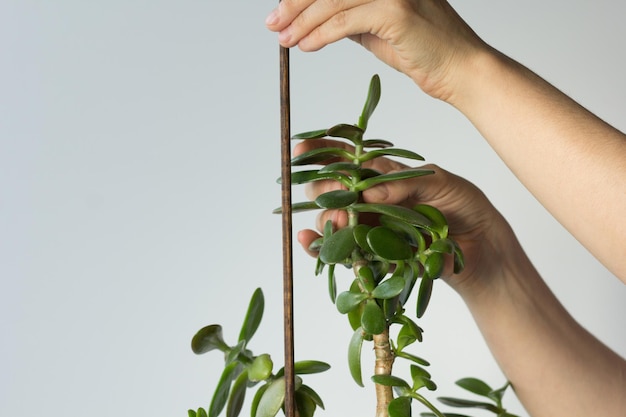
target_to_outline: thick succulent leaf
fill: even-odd
[[[417,169],[409,169],[398,172],[391,173],[389,174],[385,174],[370,178],[361,181],[354,186],[354,191],[363,191],[370,188],[375,185],[386,182],[402,180],[412,178],[433,174],[435,172],[431,170]]]
[[[326,363],[321,361],[309,360],[299,361],[294,363],[294,373],[299,375],[306,374],[312,374],[324,372],[330,369],[330,365]]]
[[[424,359],[412,354],[403,351],[401,352],[397,352],[396,355],[397,357],[401,357],[405,359],[409,360],[417,364],[424,366],[429,366],[430,364],[429,362]]]
[[[433,280],[425,276],[421,280],[418,295],[416,313],[416,315],[419,319],[423,316],[428,306],[432,293],[433,284]]]
[[[444,215],[436,208],[432,206],[424,204],[420,204],[413,207],[414,210],[422,214],[430,220],[431,222],[430,230],[436,232],[439,238],[446,238],[448,234],[448,224],[446,219]]]
[[[428,218],[417,212],[406,207],[382,204],[368,203],[357,203],[352,205],[353,209],[359,212],[373,213],[387,215],[415,226],[425,227],[430,226],[431,222]]]
[[[491,399],[497,403],[497,404],[501,405],[502,401],[502,398],[505,392],[510,385],[510,382],[506,381],[508,382],[502,387],[494,390],[488,394],[487,393],[487,397]]]
[[[203,354],[212,350],[217,349],[223,352],[229,349],[229,346],[223,341],[222,328],[220,325],[209,325],[199,330],[192,339],[191,346],[194,353],[199,354]]]
[[[382,225],[391,229],[400,234],[404,235],[407,239],[410,245],[417,247],[419,252],[425,251],[426,242],[424,237],[416,227],[406,222],[387,215],[382,215],[379,220]]]
[[[335,158],[343,158],[351,161],[357,158],[355,155],[341,148],[333,147],[325,147],[311,150],[303,153],[292,158],[291,164],[294,166],[298,166],[311,164],[315,164]]]
[[[391,375],[375,375],[371,377],[371,378],[374,383],[381,385],[389,386],[393,387],[410,388],[410,385],[406,381],[401,378]]]
[[[394,399],[389,403],[388,408],[389,417],[411,417],[411,397],[402,396]]]
[[[418,390],[422,388],[425,388],[431,391],[435,391],[437,388],[436,384],[429,378],[425,377],[421,377],[417,376],[418,377],[413,378],[413,390],[417,391]]]
[[[324,405],[323,401],[317,392],[310,387],[306,385],[302,384],[304,385],[301,385],[297,392],[307,396],[318,406],[323,409],[325,408]]]
[[[368,91],[368,95],[361,114],[359,118],[358,126],[365,131],[367,127],[369,120],[375,109],[380,99],[381,91],[380,77],[376,74],[371,79]]]
[[[453,254],[455,250],[455,245],[453,241],[448,238],[444,238],[433,241],[430,245],[429,248],[431,251],[448,254]]]
[[[410,366],[411,376],[414,382],[416,378],[421,378],[421,379],[425,378],[430,379],[431,377],[430,373],[422,367],[413,364]]]
[[[439,278],[443,272],[444,264],[444,254],[439,252],[431,252],[427,257],[424,263],[425,274],[429,277],[433,279]]]
[[[252,363],[248,369],[248,379],[252,382],[256,382],[266,380],[270,376],[273,369],[273,362],[269,354],[262,354],[256,357],[255,357]]]
[[[307,170],[303,171],[299,171],[291,173],[291,183],[295,185],[304,184],[316,181],[325,180],[332,180],[337,181],[341,183],[346,186],[350,186],[350,181],[348,176],[339,172],[328,171],[314,170]],[[277,182],[281,184],[282,180],[280,177]]]
[[[344,171],[349,172],[355,171],[360,169],[360,166],[350,162],[335,162],[327,165],[316,171],[323,174],[326,173],[340,173]]]
[[[361,365],[361,354],[363,342],[363,330],[359,326],[355,331],[351,339],[349,344],[348,355],[348,362],[350,373],[353,379],[359,386],[363,387]]]
[[[253,398],[250,407],[250,417],[254,417],[256,416],[259,403],[265,391],[268,387],[271,384],[269,383],[263,385],[258,389]]]
[[[383,311],[374,299],[370,299],[366,301],[364,306],[361,318],[361,325],[364,331],[370,334],[375,335],[383,333],[386,327],[386,321],[385,316]]]
[[[346,227],[339,230],[324,240],[319,256],[322,261],[326,264],[334,264],[339,263],[350,257],[352,252],[356,246],[356,243],[354,239],[352,227]]]
[[[230,391],[231,383],[236,377],[241,368],[237,362],[230,362],[225,368],[222,373],[217,385],[208,410],[208,417],[216,417],[220,414],[227,402]]]
[[[338,295],[336,301],[336,305],[338,310],[341,314],[345,314],[357,308],[361,302],[365,300],[369,296],[363,293],[350,291],[344,291]]]
[[[325,266],[325,265],[318,256],[315,270],[315,275],[317,276],[321,274],[322,273]],[[321,244],[320,247],[316,248],[318,253],[321,248]]]
[[[476,378],[469,377],[460,379],[455,382],[458,386],[473,393],[481,396],[488,397],[493,390],[490,386],[483,381]]]
[[[464,268],[465,264],[464,256],[459,246],[455,243],[454,258],[454,273],[457,274],[461,272]]]
[[[262,319],[264,310],[264,297],[261,288],[257,288],[253,294],[249,303],[248,309],[239,335],[238,341],[243,341],[244,339],[247,343],[251,339],[257,330]]]
[[[197,417],[197,414],[195,410],[193,410],[189,409],[188,412],[188,417]]]
[[[335,264],[331,264],[333,265],[329,265],[328,272],[328,290],[330,298],[332,303],[336,303],[337,293],[337,289],[336,280],[334,272],[335,268]]]
[[[373,227],[363,224],[359,224],[354,227],[353,232],[354,238],[358,246],[365,251],[369,253],[374,253],[367,241],[367,234]]]
[[[239,414],[243,405],[245,398],[246,390],[246,386],[248,379],[247,372],[243,371],[237,378],[233,384],[229,398],[226,410],[226,417],[237,417]]]
[[[295,404],[297,411],[297,417],[313,417],[317,406],[313,400],[299,390],[295,392]]]
[[[316,130],[299,133],[295,135],[292,136],[293,141],[294,140],[317,139],[325,137],[327,129],[319,129],[321,130]]]
[[[401,328],[396,339],[397,347],[397,351],[402,351],[406,347],[412,344],[418,340],[418,335],[421,333],[416,333],[413,328],[409,325],[404,324]]]
[[[383,149],[379,149],[373,150],[364,154],[359,157],[359,160],[361,163],[366,162],[379,157],[388,156],[392,156],[405,158],[415,160],[424,161],[424,158],[420,155],[412,151],[404,149],[394,148],[385,148]]]
[[[208,417],[207,413],[204,408],[199,408],[197,412],[197,417]]]
[[[392,142],[386,140],[380,139],[369,139],[363,141],[363,146],[367,148],[386,148],[394,146]]]
[[[389,299],[394,297],[400,294],[403,290],[405,286],[405,279],[401,276],[393,276],[379,284],[372,292],[371,294],[374,298],[381,299]]]
[[[338,137],[347,139],[354,143],[355,145],[359,145],[362,141],[364,130],[359,127],[353,125],[345,124],[340,124],[332,127],[328,129],[327,134],[332,137]]]
[[[384,226],[379,226],[371,229],[368,233],[366,238],[369,245],[376,255],[384,259],[391,261],[408,259],[412,257],[413,255],[409,242],[401,236],[396,233],[392,230]]]
[[[276,379],[270,383],[268,385],[261,396],[256,409],[255,417],[274,417],[279,411],[283,405],[285,397],[285,388],[286,384],[284,376]],[[295,379],[295,389],[298,390],[302,383],[302,379],[296,376]]]
[[[376,286],[375,278],[372,269],[367,266],[363,266],[358,269],[357,276],[362,287],[368,293],[373,291]]]
[[[493,404],[489,403],[470,400],[456,398],[450,397],[439,397],[438,400],[442,403],[449,406],[453,407],[474,408],[485,409],[495,413],[498,413],[500,410]]]
[[[306,202],[302,202],[294,203],[292,205],[292,212],[295,213],[305,211],[320,209],[322,207],[320,207],[313,201],[304,201]],[[281,214],[282,212],[282,207],[277,207],[279,208],[274,209],[272,213],[275,214]]]
[[[359,196],[357,192],[346,190],[334,190],[322,194],[317,197],[315,201],[317,205],[323,208],[330,209],[337,209],[344,208],[354,203],[358,200]]]

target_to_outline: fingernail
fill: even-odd
[[[274,25],[277,23],[278,23],[279,18],[278,11],[275,9],[268,15],[265,21],[265,24],[268,25]]]

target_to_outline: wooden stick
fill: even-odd
[[[284,350],[285,362],[284,366],[285,384],[285,400],[284,404],[286,417],[296,417],[295,391],[294,352],[293,296],[292,221],[291,196],[291,159],[290,106],[289,50],[281,46],[279,51],[280,57],[280,102],[281,124],[281,169],[282,223],[283,267],[283,296],[284,318]]]

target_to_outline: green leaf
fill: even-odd
[[[304,384],[300,386],[300,387],[297,391],[297,393],[299,393],[303,394],[307,396],[318,406],[323,409],[325,408],[322,400],[318,393],[310,387]]]
[[[448,234],[448,224],[446,219],[444,215],[436,208],[432,206],[424,204],[419,204],[412,208],[428,218],[431,222],[430,230],[434,231],[438,236],[440,238],[446,238]]]
[[[271,374],[273,369],[273,362],[269,354],[261,354],[254,359],[252,363],[248,369],[248,377],[250,381],[255,382],[266,380]]]
[[[320,207],[313,201],[304,201],[306,202],[302,202],[294,203],[292,205],[292,212],[295,213],[305,211],[320,209],[322,207]],[[282,207],[277,207],[279,208],[274,209],[272,213],[275,214],[281,214],[282,212]]]
[[[412,151],[404,149],[394,148],[387,148],[383,149],[379,149],[373,150],[362,155],[358,158],[359,162],[363,163],[379,157],[388,156],[392,156],[405,158],[415,160],[424,161],[424,158],[420,155]]]
[[[419,252],[422,252],[425,248],[426,243],[424,237],[415,226],[397,218],[386,215],[381,215],[379,219],[381,225],[389,228],[399,234],[403,235],[411,245],[417,247]]]
[[[440,277],[443,271],[444,265],[444,254],[439,252],[431,252],[427,257],[424,263],[425,274],[430,278],[435,279]]]
[[[371,294],[374,298],[381,299],[389,299],[394,297],[400,294],[403,290],[405,286],[405,279],[401,276],[393,276],[378,285]]]
[[[321,130],[316,130],[299,133],[291,137],[294,140],[316,139],[325,138],[327,129],[319,129]]]
[[[334,173],[336,174],[345,171],[350,172],[359,170],[360,166],[350,162],[335,162],[327,165],[321,168],[318,172],[323,174],[326,173]],[[344,175],[346,174],[341,174]]]
[[[406,207],[382,204],[368,203],[356,203],[352,205],[353,209],[359,212],[373,213],[387,215],[415,226],[424,227],[428,226],[432,223],[428,218],[417,212]]]
[[[212,350],[217,349],[223,352],[227,351],[230,347],[223,341],[222,328],[220,325],[209,325],[199,330],[193,338],[191,343],[192,351],[196,354],[203,354]]]
[[[476,378],[469,377],[467,378],[463,378],[456,381],[456,385],[464,389],[473,393],[481,396],[488,397],[493,390],[490,386],[483,381]]]
[[[329,295],[333,304],[336,302],[337,294],[337,289],[336,280],[334,272],[335,268],[335,264],[331,264],[333,265],[329,265],[328,274],[328,287]]]
[[[411,406],[411,397],[402,396],[392,400],[388,405],[388,409],[389,417],[411,417],[412,413]]]
[[[238,342],[238,344],[231,348],[226,354],[226,363],[229,363],[234,362],[239,360],[239,356],[243,351],[244,353],[246,341],[242,340],[242,341]]]
[[[443,413],[444,417],[471,417],[466,415],[454,413]],[[437,415],[433,413],[426,412],[422,412],[421,414],[420,412],[420,417],[437,417]]]
[[[353,379],[359,386],[363,387],[361,367],[361,353],[363,342],[363,328],[357,328],[352,337],[349,344],[348,355],[348,362],[350,373]]]
[[[404,324],[401,328],[396,339],[397,345],[397,350],[402,351],[406,347],[412,344],[418,340],[418,334],[415,333],[413,328],[409,325]]]
[[[368,122],[376,107],[380,99],[381,91],[380,78],[376,73],[371,79],[365,104],[361,114],[359,118],[358,125],[364,132],[367,128]]]
[[[259,388],[255,394],[251,403],[250,410],[250,415],[251,417],[255,417],[257,415],[257,411],[259,403],[265,391],[268,387],[271,384],[267,383],[259,387]]]
[[[325,180],[332,180],[337,181],[346,186],[350,186],[350,180],[348,176],[344,174],[338,172],[334,172],[318,170],[308,170],[304,171],[299,171],[291,173],[291,183],[295,185],[308,183],[316,181]],[[280,177],[277,182],[281,184],[282,180]]]
[[[261,288],[257,288],[251,298],[245,318],[240,332],[238,341],[243,341],[244,339],[247,343],[251,339],[257,330],[262,319],[264,310],[264,297]]]
[[[311,150],[294,157],[290,163],[294,166],[298,166],[311,164],[315,164],[335,158],[343,158],[351,161],[357,158],[355,155],[341,148],[333,147],[325,147]]]
[[[432,292],[433,284],[433,280],[428,277],[424,276],[421,280],[418,295],[416,314],[417,317],[420,318],[424,315],[430,300]]]
[[[368,233],[366,237],[368,243],[376,255],[384,259],[392,261],[395,260],[402,260],[411,258],[413,253],[407,240],[390,229],[383,226],[379,226],[371,229]]]
[[[324,362],[312,360],[308,360],[304,361],[299,361],[294,363],[294,373],[299,375],[306,374],[312,374],[324,372],[330,369],[330,365]]]
[[[370,148],[385,148],[393,146],[393,143],[389,141],[381,139],[371,139],[367,140],[363,140],[363,147]]]
[[[408,169],[401,171],[388,174],[385,174],[370,178],[361,181],[356,184],[353,189],[356,191],[363,191],[368,189],[378,184],[391,181],[395,181],[418,177],[426,175],[434,174],[434,171],[415,168],[416,169]]]
[[[410,385],[406,381],[401,378],[391,375],[375,375],[371,377],[371,378],[374,383],[381,385],[394,387],[398,387],[410,389]]]
[[[233,385],[231,391],[228,401],[226,412],[226,417],[237,417],[239,414],[244,403],[248,379],[247,371],[244,371],[238,376]]]
[[[241,369],[239,363],[235,362],[230,362],[225,368],[222,373],[217,385],[208,410],[208,417],[216,417],[220,414],[227,402],[232,381],[236,378],[237,374]]]
[[[501,406],[502,400],[502,398],[505,392],[510,385],[510,382],[506,381],[508,382],[502,387],[494,390],[487,395],[487,396]]]
[[[299,390],[295,392],[295,404],[297,411],[298,417],[312,417],[314,414],[317,406],[313,400],[308,396]]]
[[[375,300],[369,298],[366,302],[362,312],[361,321],[361,325],[364,331],[370,334],[375,335],[383,333],[386,327],[386,320],[384,314],[382,310],[378,305]]]
[[[373,291],[376,286],[376,281],[372,269],[367,266],[363,266],[358,269],[357,276],[362,287],[368,293]]]
[[[325,239],[319,254],[320,259],[326,264],[335,264],[343,261],[350,257],[356,245],[353,234],[353,227],[346,227],[339,230],[327,238]]]
[[[327,135],[334,137],[338,137],[347,139],[354,143],[355,145],[359,145],[362,141],[364,130],[359,127],[353,125],[345,124],[339,124],[332,127],[327,130]]]
[[[344,291],[338,295],[336,301],[336,305],[338,310],[341,314],[345,314],[357,308],[361,302],[365,300],[369,295],[362,293],[358,293],[350,291]]]
[[[464,268],[465,263],[464,260],[464,256],[459,246],[455,243],[454,258],[454,273],[457,274],[461,272]]]
[[[439,397],[438,400],[442,403],[449,406],[453,407],[474,408],[485,409],[495,413],[498,413],[500,410],[494,404],[476,401],[470,400],[461,399],[449,397]]]
[[[268,384],[259,401],[257,407],[255,417],[274,417],[282,407],[285,397],[285,377],[280,377]]]
[[[357,192],[345,190],[334,190],[322,194],[317,197],[315,201],[317,205],[323,208],[330,209],[335,209],[344,208],[352,204],[358,200],[359,196]]]
[[[414,382],[417,379],[424,379],[424,378],[428,379],[432,378],[429,372],[423,368],[419,366],[413,364],[410,366],[411,376]]]
[[[203,408],[199,408],[197,412],[197,417],[207,417],[207,413]]]
[[[402,351],[400,352],[396,352],[396,356],[399,357],[409,360],[417,364],[424,366],[428,366],[430,365],[428,361],[412,354]]]
[[[197,417],[197,415],[196,411],[195,411],[191,409],[189,409],[188,412],[188,417]]]
[[[365,251],[369,253],[374,253],[367,241],[367,234],[373,227],[363,224],[359,224],[354,227],[353,232],[354,238],[358,246]]]

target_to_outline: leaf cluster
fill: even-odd
[[[227,417],[237,417],[240,413],[246,397],[247,390],[259,386],[251,402],[250,417],[274,417],[284,405],[285,395],[285,383],[284,368],[280,368],[277,372],[273,373],[274,364],[269,354],[254,355],[247,347],[250,340],[256,332],[260,324],[264,309],[264,297],[261,289],[257,289],[252,296],[238,338],[238,343],[232,346],[225,342],[221,326],[217,324],[210,325],[200,329],[192,339],[191,348],[197,355],[216,350],[223,352],[225,359],[225,365],[208,409],[188,410],[188,417],[217,417],[225,408]],[[314,389],[304,384],[300,375],[317,373],[325,371],[331,367],[324,362],[308,360],[294,363],[296,378],[295,402],[300,417],[311,417],[317,407],[324,408],[323,401]]]

